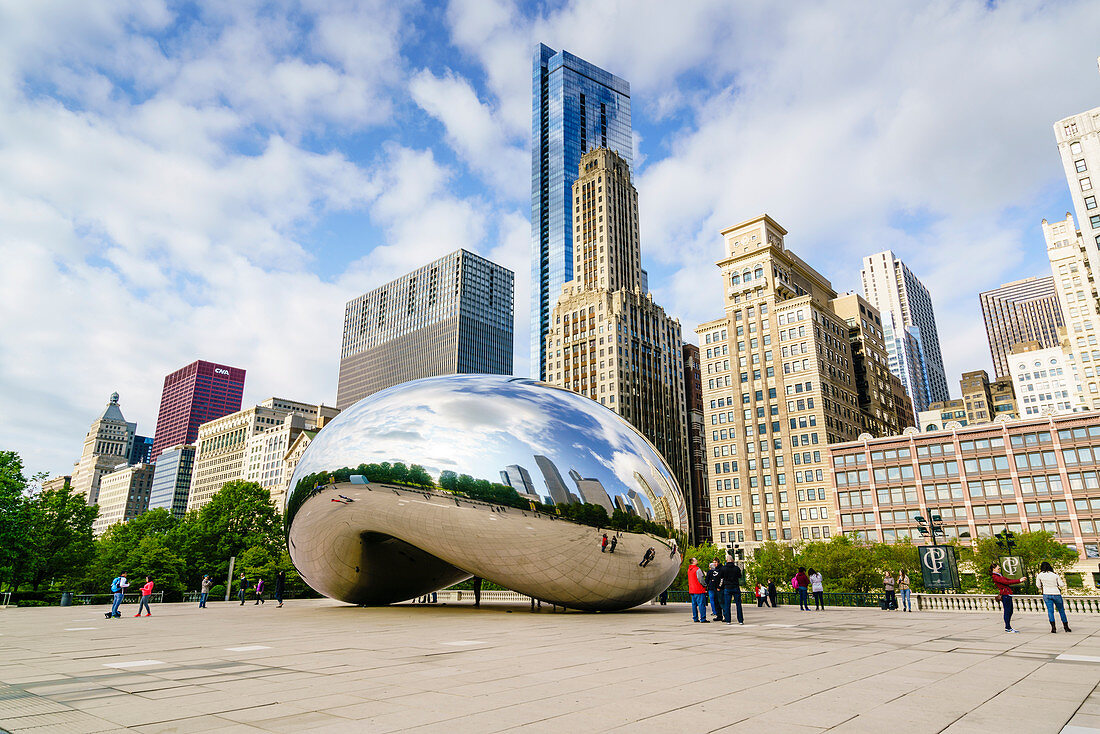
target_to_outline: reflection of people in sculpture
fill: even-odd
[[[472,580],[473,582],[473,588],[475,603],[474,607],[479,609],[482,584],[482,577],[474,576]]]
[[[617,543],[618,539],[617,535],[611,539],[609,550],[610,553],[614,553]]]
[[[601,552],[605,552],[607,548],[608,544],[608,537],[606,533],[603,533],[602,537],[601,546]]]
[[[640,567],[646,567],[654,559],[655,555],[655,549],[650,546],[644,554],[642,561],[639,564]]]

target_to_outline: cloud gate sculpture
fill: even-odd
[[[529,379],[484,375],[457,375],[412,381],[362,399],[319,432],[298,463],[287,496],[285,514],[290,555],[303,580],[323,595],[354,604],[383,605],[410,599],[475,576],[543,601],[582,610],[618,610],[644,603],[669,586],[680,566],[679,540],[687,536],[687,515],[684,500],[673,476],[655,448],[625,420],[589,398]]]

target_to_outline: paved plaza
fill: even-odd
[[[649,606],[617,614],[530,612],[527,607],[501,604],[358,608],[325,601],[291,601],[283,608],[217,602],[205,611],[183,604],[153,606],[154,617],[134,619],[129,604],[122,619],[105,621],[102,607],[0,609],[0,729],[12,732],[379,732],[589,732],[593,731],[780,732],[1100,732],[1100,616],[1071,618],[1074,633],[1051,635],[1044,615],[1018,615],[1019,635],[1004,634],[997,614],[887,612],[871,609],[830,609],[822,613],[747,608],[747,625],[691,624],[688,605]]]

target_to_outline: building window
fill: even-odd
[[[1082,153],[1082,147],[1080,142],[1076,141],[1070,144],[1070,149],[1071,153],[1076,155]]]
[[[1096,196],[1089,196],[1084,199],[1087,210],[1091,210],[1097,207]]]
[[[1082,191],[1087,191],[1092,189],[1091,178],[1089,177],[1082,177],[1079,181]]]
[[[1079,173],[1087,171],[1087,167],[1086,163],[1084,159],[1079,159],[1074,161],[1076,170]]]

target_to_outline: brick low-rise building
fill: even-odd
[[[946,537],[969,541],[1008,529],[1013,532],[1047,530],[1080,554],[1079,571],[1088,571],[1085,577],[1090,583],[1100,551],[1100,414],[1081,413],[1037,419],[1001,421],[945,430],[840,443],[829,446],[837,531],[868,540],[895,542],[908,538],[921,542],[914,516],[941,515]]]

